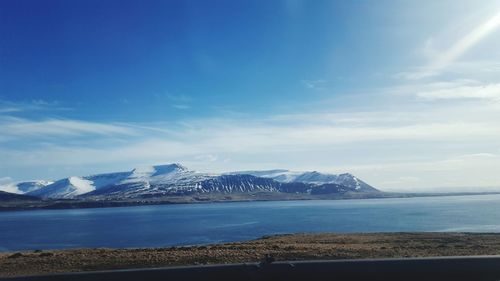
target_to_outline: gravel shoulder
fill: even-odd
[[[0,253],[0,277],[7,277],[40,274],[118,269],[174,266],[183,265],[237,263],[262,261],[269,254],[276,260],[356,259],[365,258],[388,258],[477,255],[495,255],[500,254],[500,234],[484,233],[392,233],[347,234],[322,233],[324,234],[300,234],[271,236],[249,241],[199,246],[134,249],[82,249],[39,251],[11,253]]]

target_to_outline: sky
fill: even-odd
[[[58,0],[2,0],[0,4],[0,185],[18,181],[41,179],[46,180],[108,172],[127,171],[142,165],[178,162],[192,169],[209,172],[280,168],[338,173],[349,172],[383,191],[500,191],[500,2],[455,0],[381,1],[232,0],[198,1]]]

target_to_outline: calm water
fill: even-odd
[[[500,195],[474,196],[359,200],[264,202],[145,206],[131,207],[69,210],[44,210],[9,212],[0,212],[0,251],[89,247],[149,247],[196,244],[246,240],[272,234],[303,232],[387,232],[410,231],[454,231],[477,232],[500,232]]]

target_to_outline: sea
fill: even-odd
[[[128,248],[161,247],[189,245],[199,245],[257,239],[264,236],[280,234],[333,232],[339,233],[394,232],[500,232],[500,195],[476,195],[472,196],[454,196],[343,200],[313,200],[291,201],[214,203],[140,206],[105,208],[46,210],[12,211],[0,212],[0,252],[14,251],[79,248]]]

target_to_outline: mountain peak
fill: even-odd
[[[179,172],[188,171],[188,169],[182,165],[178,163],[171,163],[173,164],[168,164],[149,166],[141,166],[136,168],[131,171],[135,175],[143,175],[154,176],[172,173],[173,172]]]

